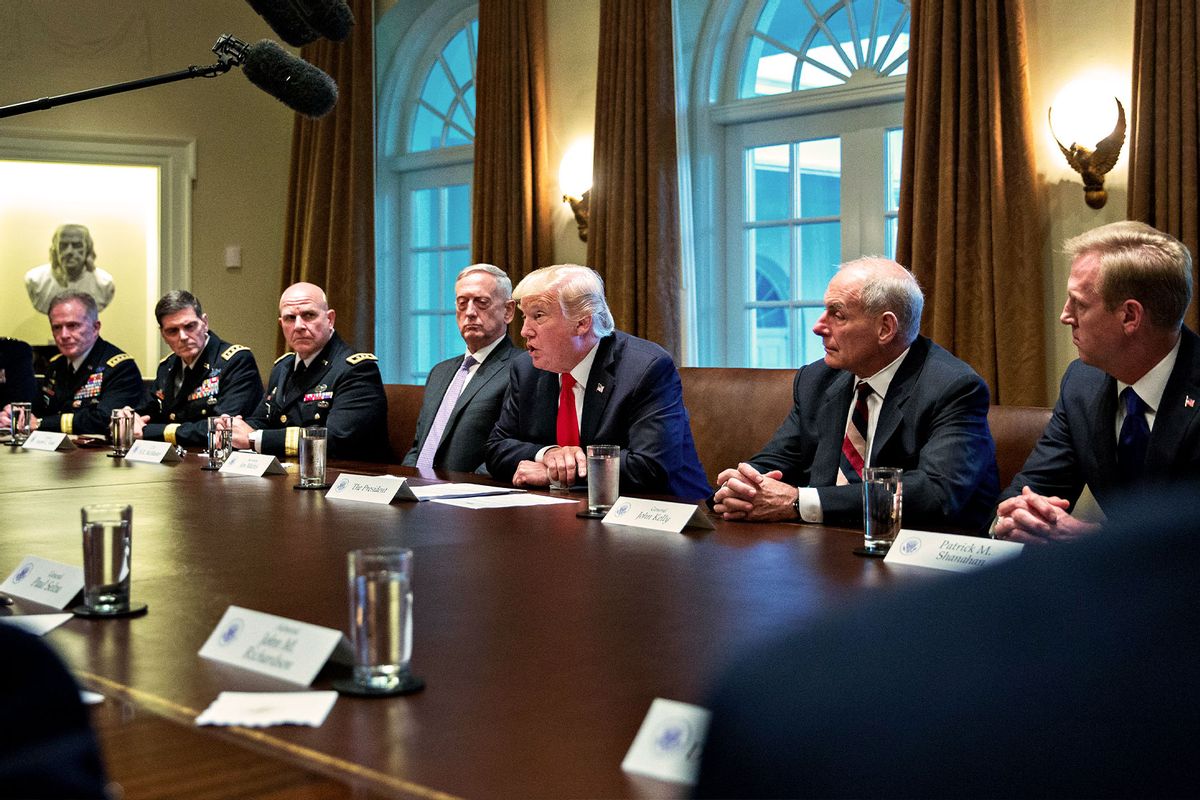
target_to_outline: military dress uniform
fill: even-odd
[[[251,428],[262,429],[261,452],[278,456],[293,456],[297,454],[300,427],[323,426],[328,430],[328,455],[333,458],[381,461],[390,457],[387,433],[387,402],[375,354],[356,352],[334,332],[330,340],[307,368],[290,352],[277,359],[268,380],[266,395],[252,417],[246,420]]]
[[[98,336],[92,348],[77,371],[73,371],[69,360],[60,353],[51,359],[45,384],[33,407],[33,413],[39,420],[39,429],[74,434],[108,434],[111,410],[127,406],[136,407],[141,403],[144,393],[141,375],[133,357]]]
[[[137,412],[150,417],[142,432],[143,439],[168,442],[182,446],[204,447],[207,443],[207,419],[213,415],[250,416],[258,406],[264,393],[255,358],[249,348],[223,341],[210,329],[207,343],[190,370],[186,368],[181,358],[173,353],[160,361],[150,398]]]
[[[31,402],[36,398],[37,388],[34,375],[32,349],[26,342],[6,337],[0,337],[0,409],[13,402]]]

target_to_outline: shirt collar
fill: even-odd
[[[504,337],[503,333],[502,335],[489,344],[476,350],[473,354],[468,351],[464,352],[464,361],[467,354],[471,355],[478,364],[482,364],[490,354],[497,347],[499,343]]]
[[[874,393],[878,395],[881,399],[885,397],[891,383],[901,364],[910,351],[911,346],[903,351],[895,360],[876,373],[865,380],[871,387]]]
[[[595,360],[600,341],[593,347],[575,367],[570,370],[570,373],[577,383],[582,388],[586,388],[592,367]]]
[[[1141,378],[1132,385],[1134,390],[1144,403],[1153,411],[1157,411],[1162,399],[1165,389],[1175,365],[1182,340],[1181,336],[1169,353]],[[1118,398],[1125,388],[1131,385],[1117,380],[1117,386]]]
[[[80,368],[87,360],[95,346],[95,343],[91,348],[80,357],[69,362],[73,371],[78,371]]]
[[[197,353],[194,359],[190,363],[183,359],[180,359],[184,366],[189,369],[193,368],[207,349],[210,334],[207,334],[201,349]]]

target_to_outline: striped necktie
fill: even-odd
[[[859,381],[856,386],[856,396],[853,410],[847,424],[842,446],[836,485],[847,485],[861,482],[867,454],[867,440],[869,417],[867,398],[872,392],[871,386],[865,381]]]

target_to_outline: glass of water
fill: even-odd
[[[32,404],[28,402],[13,402],[10,407],[10,429],[13,446],[22,446],[31,434],[32,430]]]
[[[202,469],[211,470],[219,470],[232,451],[232,432],[231,419],[227,414],[209,418],[207,422],[207,434],[206,451],[209,463]]]
[[[132,446],[134,438],[134,432],[133,411],[126,409],[115,409],[111,412],[110,421],[110,439],[113,449],[111,457],[123,458]]]
[[[348,555],[348,579],[350,622],[350,638],[354,656],[353,681],[334,684],[341,691],[360,694],[398,694],[415,691],[423,686],[423,682],[411,675],[409,667],[412,648],[412,551],[404,548],[380,548],[351,551]]]
[[[74,609],[75,613],[87,616],[122,616],[137,613],[145,609],[145,604],[133,605],[130,600],[131,576],[131,540],[132,506],[125,504],[100,504],[83,506],[81,510],[84,577],[84,605]]]
[[[882,555],[886,553],[901,529],[902,515],[902,468],[871,467],[863,469],[864,529],[864,540],[863,551],[869,555]]]
[[[588,516],[604,516],[615,503],[619,495],[620,475],[620,447],[616,445],[588,445],[587,450],[588,494]]]
[[[318,426],[301,428],[298,445],[299,473],[299,489],[316,489],[327,488],[326,479],[326,462],[327,428]]]

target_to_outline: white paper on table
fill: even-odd
[[[43,636],[47,633],[73,617],[72,613],[52,613],[50,614],[39,614],[5,617],[0,617],[0,622],[16,627],[38,636]]]
[[[498,496],[502,495],[524,493],[525,490],[509,487],[488,486],[470,483],[452,483],[420,485],[407,484],[408,488],[417,499],[422,501],[443,498],[462,498],[482,496]]]
[[[217,698],[195,721],[197,725],[222,725],[252,727],[263,727],[290,724],[318,727],[324,723],[337,698],[337,691],[285,692],[243,692],[223,691]]]
[[[471,509],[491,509],[524,506],[549,505],[567,503],[577,504],[579,499],[568,499],[525,493],[458,498],[432,498],[431,502],[439,503]]]

